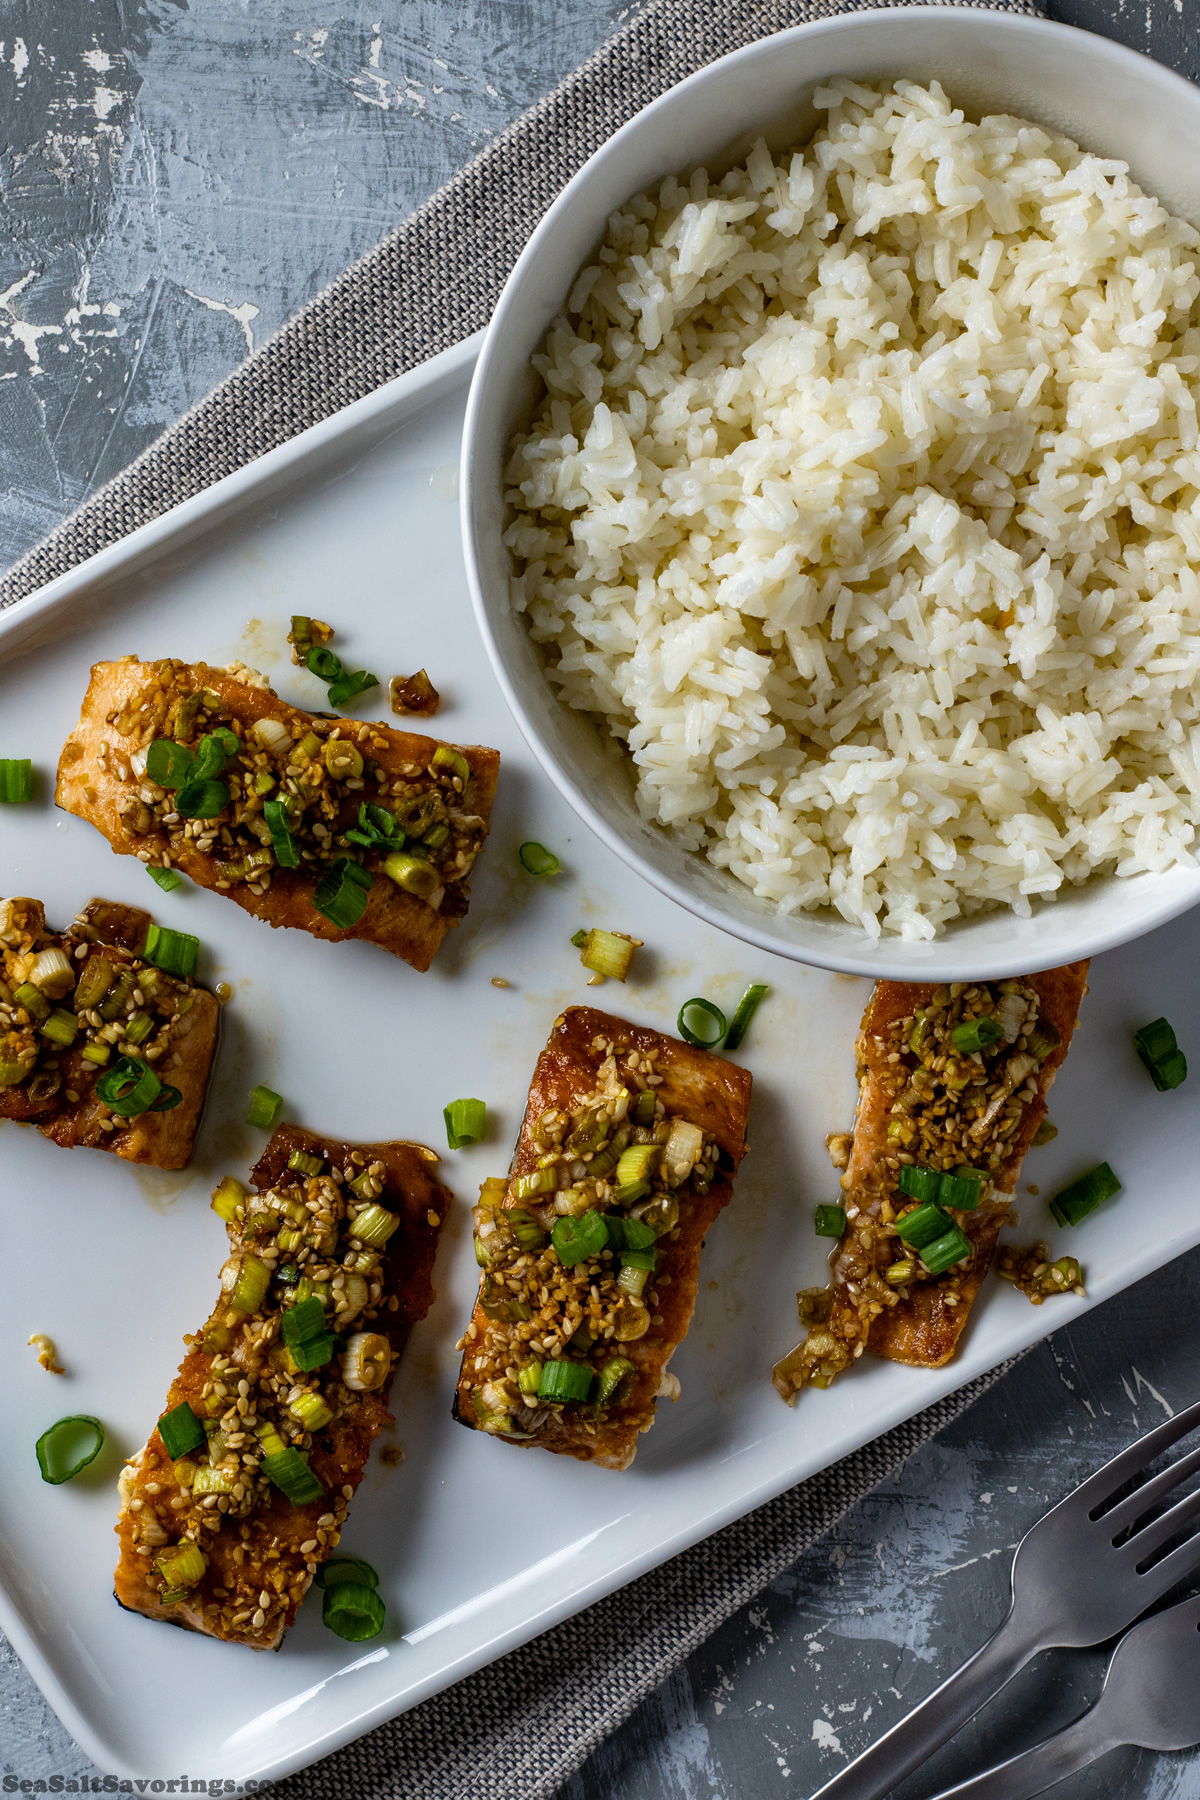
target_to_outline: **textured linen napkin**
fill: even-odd
[[[552,93],[535,105],[388,237],[332,284],[239,369],[25,557],[0,581],[0,606],[7,606],[192,495],[485,325],[509,271],[547,206],[591,153],[636,112],[693,71],[746,43],[795,25],[848,12],[880,9],[876,0],[654,0]],[[273,1789],[287,1800],[545,1800],[685,1658],[906,1458],[959,1415],[1011,1365],[1004,1365],[528,1645]],[[1035,14],[1028,0],[932,0]]]

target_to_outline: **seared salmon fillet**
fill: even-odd
[[[774,1384],[790,1405],[807,1381],[823,1386],[865,1350],[914,1366],[938,1367],[951,1359],[987,1270],[1027,1152],[1045,1116],[1047,1092],[1068,1052],[1086,989],[1087,961],[1017,979],[940,987],[882,981],[873,990],[858,1036],[859,1102],[842,1185],[848,1225],[832,1260],[832,1285],[799,1296],[808,1338],[775,1367]],[[935,1267],[956,1248],[963,1253],[945,1268]]]
[[[60,753],[57,804],[96,825],[118,854],[135,855],[151,866],[176,866],[199,885],[224,894],[256,917],[327,939],[367,938],[420,970],[427,970],[446,932],[467,910],[471,867],[487,835],[499,768],[498,752],[480,746],[454,746],[388,725],[310,714],[279,699],[260,676],[238,664],[231,670],[170,660],[148,664],[133,657],[94,665],[79,724]]]
[[[483,1270],[479,1297],[461,1346],[464,1352],[454,1411],[459,1422],[525,1447],[534,1446],[622,1470],[634,1459],[638,1434],[652,1426],[658,1396],[678,1397],[678,1383],[666,1366],[686,1334],[696,1299],[701,1248],[708,1229],[730,1199],[744,1144],[752,1078],[746,1070],[706,1051],[591,1008],[572,1007],[557,1019],[537,1064],[510,1175],[485,1183],[475,1212],[476,1254]]]
[[[450,1196],[434,1172],[437,1154],[411,1142],[350,1145],[287,1125],[278,1128],[251,1175],[254,1193],[227,1179],[217,1189],[213,1205],[226,1219],[231,1250],[218,1299],[204,1328],[184,1340],[188,1348],[164,1409],[197,1445],[172,1459],[162,1430],[173,1436],[172,1420],[163,1419],[122,1473],[115,1597],[127,1609],[254,1649],[277,1648],[317,1570],[335,1549],[374,1438],[390,1419],[387,1395],[407,1334],[433,1304],[432,1267]],[[295,1356],[288,1343],[290,1329],[307,1315],[317,1315]]]
[[[173,1170],[188,1164],[201,1116],[218,1033],[219,1007],[214,995],[192,979],[166,972],[144,957],[152,917],[142,909],[94,899],[62,934],[47,929],[42,902],[20,896],[0,901],[0,1118],[32,1123],[60,1146],[101,1148],[132,1162]]]

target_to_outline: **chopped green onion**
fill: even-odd
[[[263,810],[264,819],[269,829],[274,856],[279,867],[291,869],[299,867],[300,859],[290,828],[290,802],[284,798],[265,802]]]
[[[941,1206],[963,1210],[973,1210],[977,1208],[984,1188],[990,1181],[990,1176],[985,1172],[962,1165],[955,1169],[953,1173],[942,1173],[938,1201]]]
[[[312,903],[315,909],[339,929],[347,929],[358,922],[366,908],[368,895],[375,876],[350,859],[343,857],[332,863],[314,891]]]
[[[596,973],[622,981],[626,979],[634,951],[642,943],[624,934],[593,928],[586,935],[581,952],[581,963]]]
[[[499,1295],[493,1288],[492,1278],[489,1274],[484,1281],[480,1304],[485,1316],[494,1321],[520,1322],[532,1318],[532,1310],[528,1303],[500,1292]]]
[[[618,1391],[637,1372],[632,1360],[619,1356],[612,1359],[599,1371],[595,1398],[595,1404],[599,1407],[607,1406],[616,1399]]]
[[[52,1009],[50,1003],[36,986],[26,981],[17,986],[13,993],[13,1000],[18,1006],[23,1007],[35,1022],[41,1023],[48,1019]]]
[[[325,646],[313,644],[307,651],[305,661],[306,668],[327,684],[340,680],[344,673],[343,666],[339,657]]]
[[[920,1255],[924,1266],[932,1275],[940,1275],[970,1254],[970,1242],[958,1226],[953,1226],[950,1230],[921,1248]]]
[[[112,1023],[123,1010],[136,984],[134,976],[130,970],[123,968],[108,994],[98,1009],[103,1020]],[[82,1005],[77,990],[76,1005]]]
[[[538,1393],[543,1366],[542,1362],[534,1360],[524,1364],[518,1371],[518,1388],[521,1393],[527,1395],[532,1395]]]
[[[1051,1052],[1059,1047],[1062,1041],[1059,1032],[1048,1019],[1042,1018],[1028,1037],[1027,1050],[1039,1064],[1045,1060]]]
[[[607,1245],[609,1240],[605,1218],[596,1209],[590,1209],[579,1217],[565,1216],[555,1222],[551,1235],[551,1241],[560,1261],[567,1267],[599,1254]]]
[[[352,674],[345,675],[330,685],[328,695],[330,706],[343,707],[351,699],[361,693],[379,685],[378,677],[364,670],[360,670]]]
[[[395,814],[385,807],[373,802],[362,802],[359,806],[358,825],[345,833],[348,840],[367,850],[379,848],[390,850],[398,848],[404,844],[406,834]]]
[[[33,795],[32,763],[30,759],[0,759],[0,803],[17,804],[31,802]]]
[[[316,1176],[320,1174],[324,1166],[324,1159],[297,1149],[290,1153],[287,1166],[290,1171],[302,1173],[307,1176]]]
[[[185,1456],[191,1451],[206,1445],[206,1434],[202,1425],[189,1404],[185,1399],[158,1420],[158,1429],[168,1455],[173,1463]]]
[[[325,1491],[323,1485],[310,1468],[303,1455],[293,1447],[285,1446],[280,1450],[263,1456],[261,1467],[272,1483],[280,1489],[294,1506],[305,1505],[319,1498]]]
[[[140,1010],[129,1018],[125,1025],[124,1032],[125,1040],[139,1046],[154,1031],[154,1021],[152,1016],[144,1010]]]
[[[1077,1224],[1104,1201],[1120,1191],[1121,1184],[1108,1163],[1103,1161],[1057,1194],[1050,1202],[1050,1209],[1057,1222],[1063,1226]]]
[[[523,867],[530,873],[536,876],[549,876],[559,872],[561,865],[558,857],[536,841],[528,841],[519,846],[519,859]]]
[[[349,1234],[374,1248],[382,1248],[398,1228],[401,1222],[400,1216],[376,1204],[372,1203],[349,1219]]]
[[[96,1008],[105,997],[117,976],[117,971],[112,961],[100,954],[92,954],[86,961],[76,984],[75,1005],[81,1011]]]
[[[919,1250],[949,1232],[953,1224],[948,1215],[937,1204],[925,1203],[896,1220],[897,1233],[905,1243]]]
[[[243,1215],[246,1192],[240,1183],[231,1177],[226,1177],[219,1184],[212,1196],[211,1209],[227,1222],[232,1222]]]
[[[372,1587],[350,1581],[340,1581],[326,1590],[322,1611],[322,1623],[341,1639],[351,1642],[367,1641],[379,1635],[384,1626],[386,1614],[384,1604]]]
[[[571,944],[577,948],[582,948],[587,942],[589,933],[581,927],[570,939]]]
[[[172,1549],[161,1552],[156,1560],[156,1565],[166,1582],[169,1592],[186,1590],[198,1584],[203,1578],[208,1566],[206,1557],[194,1542],[187,1539]],[[168,1592],[160,1596],[164,1602],[168,1600]]]
[[[891,1264],[885,1272],[885,1279],[890,1285],[900,1286],[912,1279],[916,1272],[916,1262],[909,1258],[899,1260]]]
[[[585,1401],[590,1393],[593,1380],[593,1371],[587,1364],[563,1360],[550,1360],[543,1364],[537,1395],[543,1400],[561,1402]]]
[[[247,1124],[262,1129],[273,1129],[283,1108],[283,1099],[279,1094],[263,1085],[259,1085],[250,1091],[250,1107],[247,1117]]]
[[[952,1030],[951,1039],[954,1048],[962,1053],[980,1052],[997,1044],[1004,1035],[1004,1027],[994,1015],[985,1015],[961,1023]]]
[[[229,1304],[232,1309],[250,1314],[257,1312],[265,1297],[270,1283],[271,1269],[255,1255],[244,1254],[237,1271],[237,1277],[230,1295]]]
[[[317,1569],[314,1578],[315,1585],[323,1589],[328,1589],[347,1581],[363,1584],[373,1589],[378,1587],[379,1578],[373,1567],[363,1559],[351,1556],[340,1556],[332,1559]]]
[[[290,620],[289,639],[303,660],[313,641],[312,628],[313,620],[307,615],[291,615]]]
[[[84,1045],[80,1053],[83,1060],[95,1066],[102,1067],[108,1063],[111,1055],[111,1045],[97,1041],[91,1041]]]
[[[504,1217],[514,1235],[521,1250],[535,1254],[545,1247],[547,1233],[532,1214],[522,1209],[512,1209],[505,1212]]]
[[[653,1125],[655,1118],[655,1105],[656,1097],[653,1088],[648,1087],[638,1094],[633,1110],[633,1120],[636,1125],[648,1127]]]
[[[673,1230],[678,1223],[679,1215],[679,1204],[674,1194],[664,1193],[647,1202],[640,1210],[640,1221],[654,1230],[656,1238],[664,1235]]]
[[[524,1200],[555,1192],[560,1184],[559,1167],[551,1166],[514,1177],[511,1184],[512,1195],[515,1199]]]
[[[1134,1044],[1140,1058],[1150,1074],[1158,1091],[1169,1091],[1181,1085],[1187,1074],[1187,1064],[1183,1052],[1179,1050],[1173,1028],[1165,1018],[1160,1018],[1134,1032]]]
[[[903,1193],[920,1201],[937,1201],[941,1185],[941,1173],[925,1166],[901,1164],[898,1177],[898,1188]]]
[[[766,984],[751,984],[746,990],[739,1002],[725,1038],[724,1048],[727,1052],[738,1049],[742,1043],[748,1028],[761,1001],[769,990]]]
[[[196,762],[195,756],[188,748],[171,739],[155,739],[148,748],[145,769],[147,778],[156,785],[169,790],[179,789],[191,778]]]
[[[166,972],[184,979],[194,977],[197,968],[200,946],[199,937],[153,924],[149,925],[145,947],[141,953],[143,959]]]
[[[468,760],[458,749],[448,744],[439,744],[434,751],[430,766],[433,770],[444,769],[465,783],[470,779],[471,769]]]
[[[150,1109],[161,1091],[161,1084],[157,1076],[149,1066],[135,1058],[122,1057],[98,1079],[95,1090],[98,1097],[114,1113],[123,1118],[137,1117]]]
[[[453,1101],[442,1110],[449,1148],[454,1150],[481,1142],[486,1134],[486,1105],[482,1100],[468,1098]]]
[[[57,1046],[67,1048],[72,1044],[79,1028],[79,1022],[74,1012],[61,1007],[55,1007],[41,1027],[41,1034]]]
[[[609,1247],[618,1250],[642,1250],[650,1248],[656,1243],[658,1234],[643,1221],[614,1214],[605,1214],[605,1222],[609,1235]]]
[[[385,857],[382,867],[385,874],[398,886],[420,899],[428,899],[443,883],[437,871],[428,861],[408,850],[394,850]]]
[[[1047,1118],[1043,1118],[1032,1139],[1032,1147],[1042,1147],[1055,1139],[1058,1134],[1058,1128]]]
[[[176,869],[151,865],[146,865],[147,873],[164,892],[171,892],[182,884],[182,877]]]
[[[825,1237],[840,1238],[845,1232],[847,1220],[845,1207],[838,1205],[821,1205],[816,1208],[814,1214],[814,1227],[816,1235]]]
[[[298,1369],[309,1372],[329,1362],[334,1352],[333,1341],[326,1329],[324,1308],[318,1298],[310,1297],[298,1301],[282,1314],[281,1331],[284,1342]]]
[[[678,1014],[677,1029],[681,1037],[690,1045],[712,1050],[719,1046],[726,1034],[728,1027],[724,1014],[712,1003],[704,998],[697,997],[685,1001]]]
[[[647,1247],[622,1250],[620,1257],[621,1268],[630,1268],[653,1273],[657,1262],[657,1253],[655,1249]]]
[[[356,779],[363,774],[363,758],[356,745],[349,739],[337,737],[326,741],[323,752],[326,769],[334,780],[343,781]]]
[[[150,1111],[160,1113],[173,1109],[182,1102],[182,1092],[169,1084],[161,1084],[159,1093],[151,1104]]]
[[[618,1190],[635,1183],[648,1181],[661,1159],[663,1147],[657,1143],[629,1145],[621,1154],[616,1169],[615,1184]]]
[[[58,1420],[40,1436],[34,1447],[43,1481],[58,1486],[72,1478],[96,1458],[105,1441],[104,1429],[99,1419],[89,1415],[73,1415]]]
[[[179,789],[175,798],[175,811],[184,818],[208,820],[216,818],[231,802],[230,790],[226,784],[218,780],[192,780]]]

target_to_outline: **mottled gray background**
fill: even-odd
[[[143,0],[0,0],[0,567],[7,566],[228,372],[251,349],[599,43],[624,13],[596,0]],[[690,1660],[566,1788],[560,1800],[787,1800],[808,1794],[948,1672],[1001,1616],[1010,1549],[1027,1525],[1085,1471],[1200,1391],[1200,1348],[1194,1330],[1200,1251],[1051,1339]],[[1102,1657],[1045,1657],[903,1793],[916,1800],[1070,1717],[1097,1691]],[[33,1780],[94,1774],[0,1639],[0,1773]],[[1104,31],[1200,80],[1199,0],[1050,0],[1050,16]],[[1056,1790],[1066,1800],[1200,1800],[1200,1760],[1120,1752]]]

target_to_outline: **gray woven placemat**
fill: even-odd
[[[878,0],[654,0],[557,89],[525,114],[385,240],[332,284],[249,360],[15,566],[0,584],[0,606],[8,605],[263,453],[482,327],[524,242],[555,195],[594,149],[653,98],[716,57],[780,29],[845,12],[878,9]],[[275,1788],[291,1800],[540,1800],[552,1793],[673,1669],[895,1467],[961,1413],[1004,1369],[975,1382],[538,1640]],[[1030,0],[931,0],[1034,13]]]

